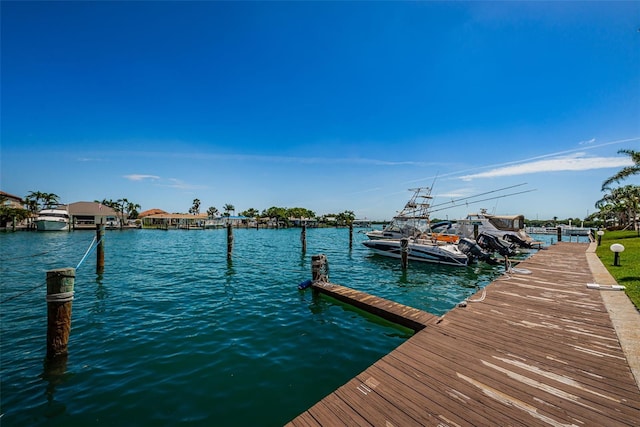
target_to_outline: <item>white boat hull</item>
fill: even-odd
[[[433,244],[428,241],[418,240],[410,240],[408,247],[408,260],[456,266],[466,266],[468,263],[468,257],[463,253],[459,249],[455,244]],[[392,239],[374,239],[361,242],[375,253],[384,256],[395,258],[402,258],[401,241]]]
[[[61,231],[68,230],[68,221],[60,219],[54,220],[35,220],[36,226],[38,231]]]

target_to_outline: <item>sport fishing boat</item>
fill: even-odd
[[[412,196],[401,211],[394,217],[390,223],[381,230],[374,230],[366,233],[367,237],[372,240],[385,239],[400,239],[406,237],[416,237],[422,234],[429,232],[429,211],[431,196],[431,187],[420,187],[408,190],[414,192]]]
[[[466,266],[469,261],[468,256],[460,250],[456,244],[435,241],[430,238],[426,239],[416,238],[408,238],[408,249],[407,256],[409,260],[456,266]],[[362,241],[363,245],[369,248],[377,254],[394,258],[402,258],[402,239],[381,238]]]
[[[57,206],[59,207],[44,209],[40,211],[35,221],[36,227],[38,231],[59,231],[68,230],[70,222],[70,216],[65,206]]]

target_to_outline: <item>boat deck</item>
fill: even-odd
[[[351,297],[363,304],[370,302],[380,311],[387,304],[398,315],[407,314],[418,332],[399,347],[290,422],[290,426],[352,425],[365,426],[462,426],[477,425],[548,426],[640,426],[640,391],[619,340],[601,294],[607,292],[586,288],[594,279],[586,253],[588,244],[558,243],[519,264],[517,273],[503,275],[471,299],[482,301],[455,308],[440,319],[354,291]],[[347,300],[347,291],[339,290]]]

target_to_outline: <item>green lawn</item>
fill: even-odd
[[[596,253],[604,265],[619,284],[626,287],[626,293],[637,308],[640,309],[640,239],[637,232],[631,231],[607,231],[602,237],[601,246],[598,247]],[[625,249],[620,255],[619,262],[620,266],[614,266],[614,253],[610,250],[610,246],[615,243],[619,243],[623,245]]]

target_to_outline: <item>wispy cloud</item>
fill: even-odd
[[[184,190],[190,190],[205,189],[208,187],[203,185],[190,184],[178,179],[170,178],[168,184],[160,184],[160,186],[177,189]]]
[[[581,145],[590,145],[595,143],[596,139],[594,138],[592,138],[592,139],[584,141],[579,142],[578,144]]]
[[[160,178],[160,177],[155,175],[139,174],[131,174],[129,175],[125,175],[124,178],[133,181],[154,180],[153,181],[161,179]]]
[[[81,158],[77,158],[77,161],[82,162],[98,162],[105,161],[105,159],[101,158],[82,157]]]
[[[489,178],[505,176],[512,176],[547,172],[570,171],[580,171],[596,169],[625,167],[633,164],[631,159],[619,157],[584,157],[585,153],[576,153],[576,155],[535,161],[497,168],[488,171],[475,174],[461,176],[460,179],[467,181],[480,178]]]
[[[424,161],[410,160],[392,160],[358,157],[324,157],[302,156],[278,156],[254,154],[223,153],[201,152],[146,151],[119,151],[110,153],[113,155],[131,157],[133,156],[151,158],[164,158],[198,160],[205,160],[238,161],[242,162],[251,161],[266,163],[287,163],[310,164],[349,164],[364,165],[387,166],[416,166],[421,167],[432,166],[437,163]]]

